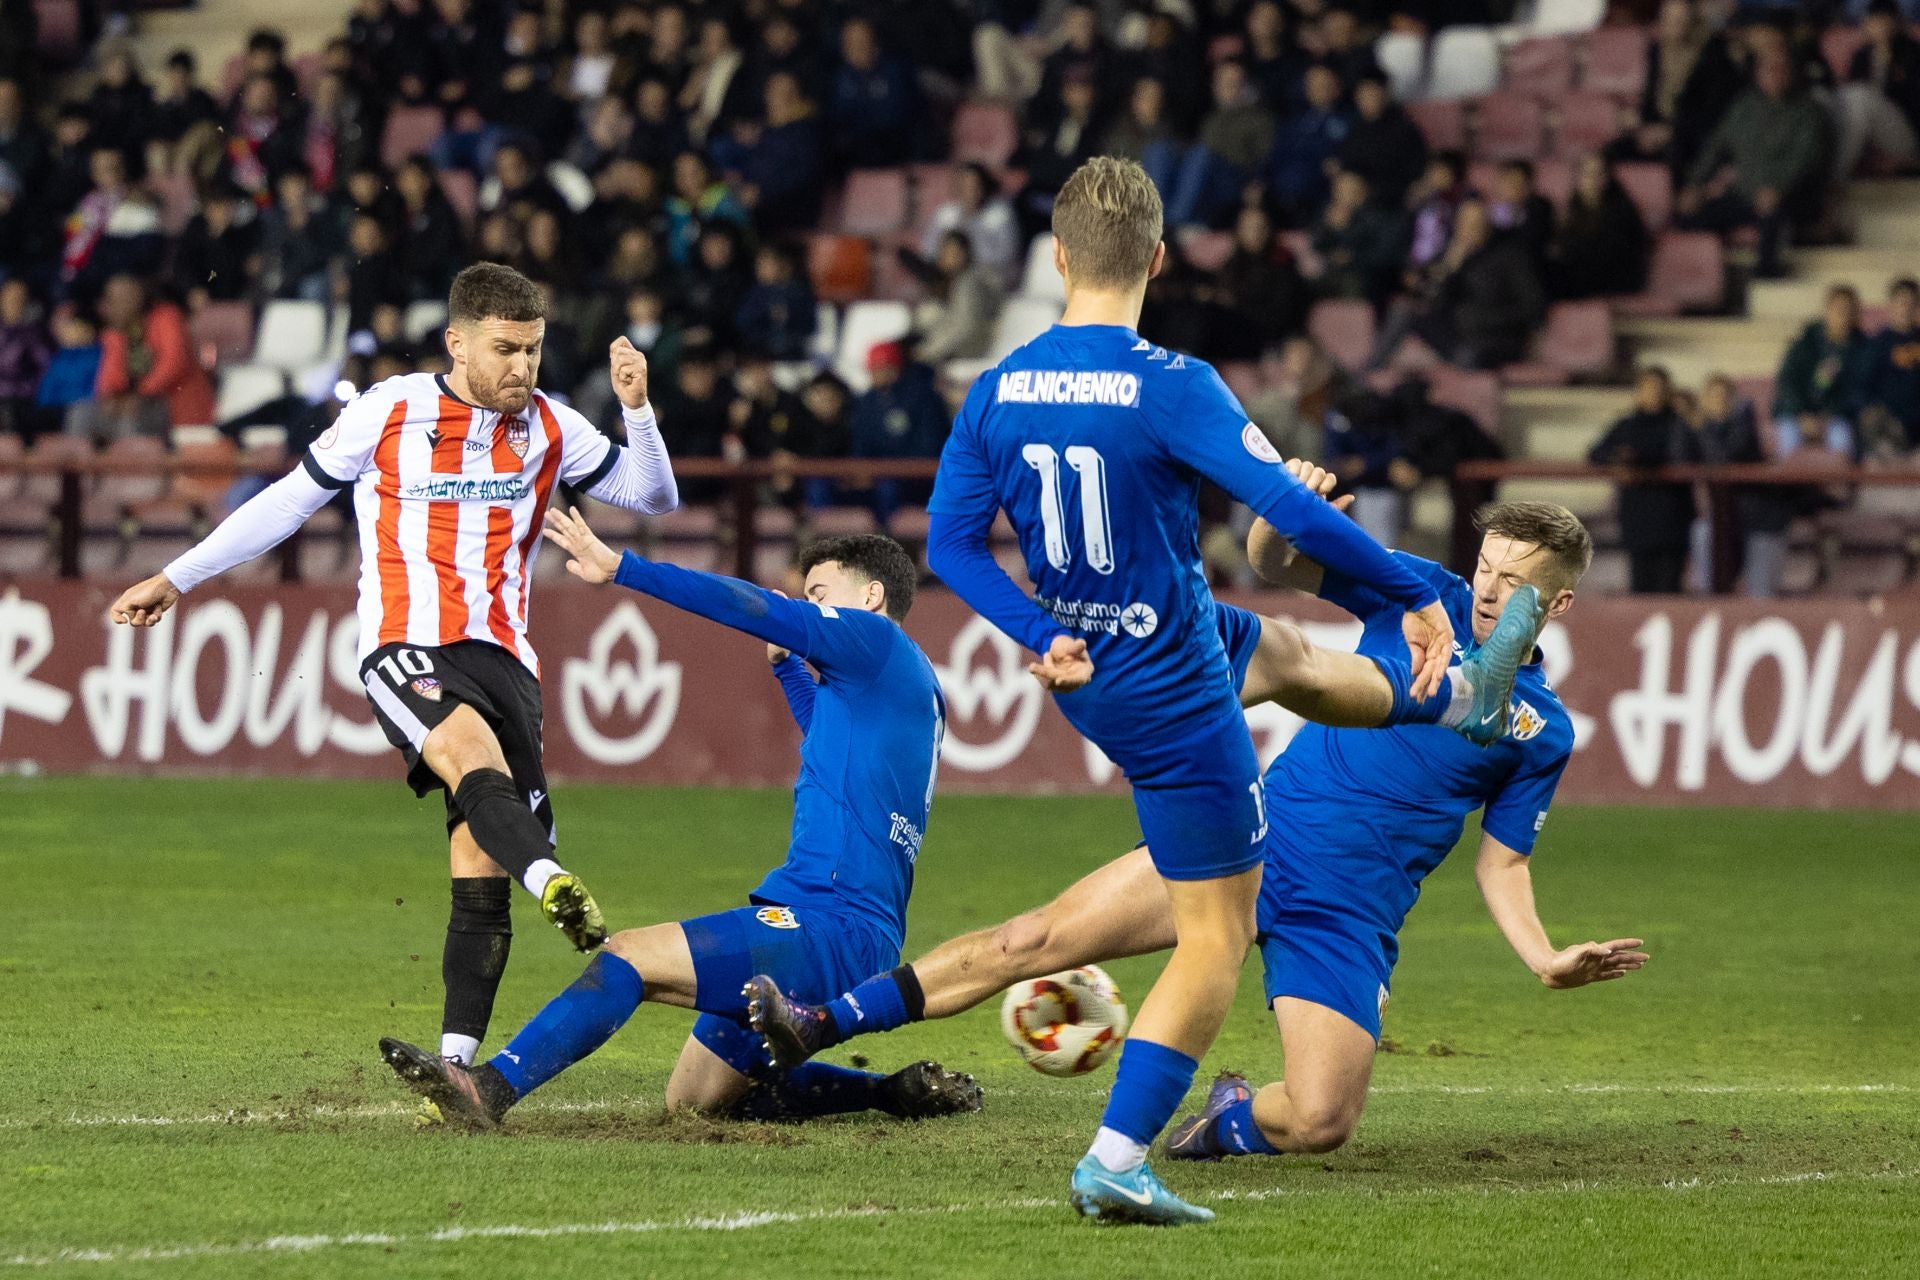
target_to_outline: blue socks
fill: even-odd
[[[1172,1048],[1150,1041],[1129,1038],[1123,1047],[1116,1075],[1101,1125],[1145,1147],[1164,1128],[1188,1092],[1198,1066],[1196,1060]]]
[[[1281,1152],[1267,1140],[1254,1120],[1252,1097],[1228,1107],[1217,1116],[1212,1126],[1212,1144],[1220,1155],[1275,1155]]]
[[[1426,701],[1415,700],[1409,692],[1414,676],[1410,662],[1402,658],[1370,657],[1387,680],[1392,689],[1392,705],[1387,717],[1379,727],[1417,723],[1440,723],[1452,700],[1452,679],[1443,680],[1438,691]]]
[[[642,1001],[645,987],[640,975],[626,960],[604,950],[596,954],[580,978],[550,1002],[488,1063],[506,1080],[520,1098],[599,1048],[625,1023]]]
[[[840,1041],[855,1035],[888,1031],[924,1017],[924,998],[917,977],[909,964],[868,979],[826,1005]]]
[[[773,1073],[756,1080],[754,1086],[733,1110],[734,1117],[746,1119],[790,1120],[852,1113],[881,1108],[878,1086],[883,1076],[812,1060],[790,1071]]]

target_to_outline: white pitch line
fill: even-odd
[[[1374,1086],[1369,1093],[1384,1096],[1560,1096],[1601,1095],[1812,1096],[1916,1093],[1914,1086],[1885,1083],[1785,1085],[1755,1085],[1574,1083],[1548,1086],[1396,1085]],[[0,1118],[0,1130],[35,1128],[49,1124],[83,1128],[148,1128],[240,1125],[318,1119],[386,1119],[412,1116],[415,1105],[404,1100],[347,1107],[325,1104],[307,1108],[260,1110],[246,1108],[184,1116],[134,1114],[70,1114],[56,1119]],[[658,1095],[583,1101],[535,1101],[516,1108],[516,1114],[595,1114],[660,1106]],[[989,1097],[1057,1097],[1055,1091],[1014,1086],[989,1089]]]
[[[311,1253],[330,1249],[372,1246],[387,1248],[435,1245],[477,1240],[639,1235],[666,1232],[736,1232],[766,1227],[864,1219],[1065,1209],[1063,1201],[1046,1198],[1024,1198],[1001,1202],[939,1205],[896,1209],[868,1206],[801,1211],[764,1211],[669,1219],[544,1224],[508,1224],[445,1227],[422,1233],[357,1232],[278,1235],[253,1241],[162,1246],[64,1247],[49,1253],[0,1255],[0,1266],[26,1268],[77,1263],[124,1264],[235,1256]],[[1684,1193],[1751,1187],[1793,1186],[1811,1182],[1872,1182],[1920,1178],[1917,1169],[1854,1174],[1819,1171],[1745,1179],[1667,1181],[1651,1185],[1575,1181],[1532,1187],[1501,1185],[1447,1189],[1274,1188],[1218,1191],[1199,1198],[1217,1202],[1249,1203],[1288,1198],[1320,1198],[1363,1195],[1370,1199],[1455,1199],[1468,1194],[1485,1198],[1648,1190]]]

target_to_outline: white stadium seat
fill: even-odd
[[[809,358],[823,367],[832,362],[838,345],[840,319],[839,310],[831,303],[822,302],[817,304],[816,327],[808,349]]]
[[[951,360],[945,363],[944,370],[949,378],[958,383],[967,384],[1020,347],[1044,332],[1059,319],[1063,311],[1063,304],[1049,299],[1017,297],[1008,301],[997,319],[992,347],[984,357]]]
[[[1394,98],[1402,102],[1417,100],[1425,94],[1427,40],[1425,36],[1406,32],[1391,32],[1380,37],[1374,48],[1376,59],[1387,76]]]
[[[1031,242],[1025,265],[1020,294],[1026,297],[1055,300],[1065,304],[1065,282],[1053,266],[1050,232],[1042,232]]]
[[[1454,27],[1444,29],[1435,37],[1430,73],[1425,96],[1431,98],[1479,97],[1494,91],[1500,82],[1502,54],[1499,40],[1493,31],[1484,27]]]
[[[282,369],[258,363],[236,363],[222,367],[219,373],[215,417],[217,422],[224,422],[254,409],[287,393],[287,377]]]
[[[404,315],[403,331],[408,341],[418,345],[445,328],[448,317],[446,303],[432,299],[415,302],[409,305]]]
[[[288,372],[303,371],[323,360],[328,340],[326,307],[317,301],[277,299],[267,303],[262,312],[254,349],[254,362]]]
[[[1588,32],[1599,26],[1605,14],[1607,0],[1535,0],[1531,19],[1526,24],[1534,34],[1571,34]]]
[[[866,390],[870,384],[867,369],[868,353],[874,345],[904,337],[911,329],[911,310],[904,302],[870,300],[851,303],[844,314],[835,371],[856,393]]]

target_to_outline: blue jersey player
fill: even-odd
[[[473,1070],[394,1039],[381,1041],[382,1054],[400,1077],[455,1121],[491,1128],[517,1100],[603,1044],[645,999],[701,1011],[668,1085],[667,1106],[721,1111],[749,1099],[765,1112],[799,1115],[872,1108],[914,1116],[978,1108],[978,1089],[971,1080],[925,1062],[886,1077],[810,1062],[795,1072],[771,1073],[761,1040],[746,1025],[746,983],[757,972],[772,973],[787,987],[826,999],[876,970],[897,964],[914,870],[934,790],[945,708],[932,666],[899,625],[911,605],[916,573],[910,557],[891,539],[867,536],[816,542],[804,558],[806,601],[796,602],[744,582],[615,554],[576,517],[550,509],[546,535],[570,553],[569,571],[590,583],[613,581],[766,640],[794,715],[804,732],[789,853],[750,896],[749,905],[717,914],[617,933],[573,985],[547,1005],[490,1061]]]
[[[1147,282],[1163,260],[1161,204],[1150,180],[1133,162],[1095,157],[1065,183],[1053,208],[1054,253],[1068,296],[1062,321],[981,377],[971,390],[944,449],[930,506],[929,563],[975,609],[1041,656],[1034,669],[1069,720],[1128,775],[1140,822],[1178,923],[1179,943],[1133,1024],[1099,1133],[1074,1175],[1072,1202],[1087,1217],[1162,1223],[1205,1221],[1213,1216],[1168,1193],[1145,1165],[1145,1150],[1178,1105],[1232,1003],[1234,978],[1251,943],[1265,820],[1253,747],[1235,699],[1197,551],[1197,494],[1202,478],[1211,479],[1266,517],[1310,554],[1377,592],[1400,611],[1420,665],[1406,680],[1417,700],[1443,687],[1453,634],[1435,590],[1294,478],[1208,365],[1159,348],[1135,332]],[[991,523],[1004,509],[1019,540],[1036,595],[1031,599],[996,565],[987,547]]]
[[[1490,911],[1515,951],[1547,987],[1565,989],[1623,977],[1646,962],[1637,938],[1554,947],[1536,912],[1527,862],[1572,748],[1572,724],[1541,671],[1536,653],[1516,681],[1509,734],[1485,751],[1430,726],[1408,725],[1375,732],[1307,726],[1268,769],[1264,781],[1270,817],[1258,918],[1266,991],[1282,1040],[1286,1078],[1255,1093],[1235,1074],[1216,1081],[1205,1112],[1178,1125],[1167,1145],[1175,1157],[1330,1150],[1347,1140],[1362,1111],[1398,947],[1396,935],[1425,878],[1452,850],[1471,811],[1484,810],[1477,875]],[[906,966],[927,1018],[952,1017],[1025,978],[1166,948],[1175,942],[1174,918],[1146,849],[1137,849],[1079,880],[1051,903],[1001,924],[953,939]],[[1586,533],[1572,513],[1548,503],[1507,503],[1481,513],[1485,537],[1473,583],[1410,556],[1408,565],[1437,586],[1457,628],[1481,641],[1490,636],[1512,592],[1531,584],[1556,616],[1566,611],[1592,550]],[[1398,643],[1397,608],[1344,575],[1327,572],[1257,526],[1251,551],[1262,574],[1341,604],[1365,621],[1361,651],[1386,651]],[[1246,706],[1269,700],[1278,692],[1272,673],[1295,645],[1289,624],[1220,605],[1217,627]]]

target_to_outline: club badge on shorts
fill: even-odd
[[[415,678],[411,683],[412,690],[419,696],[438,703],[442,696],[441,683],[436,678],[429,676]]]
[[[1517,741],[1526,741],[1538,735],[1546,726],[1547,722],[1544,716],[1525,701],[1519,701],[1512,707],[1511,728],[1511,736]]]
[[[530,426],[524,418],[514,418],[505,423],[505,439],[508,447],[516,457],[524,459],[528,451],[530,442]]]
[[[790,908],[767,906],[757,910],[756,919],[771,927],[782,929],[797,929],[801,925]]]

